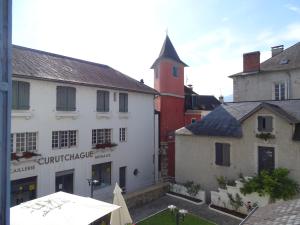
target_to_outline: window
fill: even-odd
[[[30,85],[28,82],[18,81],[13,81],[12,84],[12,109],[17,110],[29,110],[30,106],[29,105],[29,91]]]
[[[174,77],[178,77],[178,67],[174,66],[173,66],[172,70],[172,74]]]
[[[108,163],[104,163],[93,165],[92,166],[92,179],[94,180],[98,180],[99,182],[95,184],[95,189],[100,188],[111,185],[111,162],[106,162]]]
[[[258,116],[257,119],[258,124],[257,128],[258,126],[258,131],[261,132],[272,132],[273,130],[273,117],[271,116]]]
[[[97,112],[109,112],[109,92],[107,91],[97,91]]]
[[[154,70],[156,80],[157,78],[158,80],[158,71],[157,66]]]
[[[196,122],[196,118],[192,118],[191,121],[191,123],[195,123]]]
[[[76,109],[76,89],[72,87],[58,86],[57,87],[56,111],[75,111]]]
[[[119,112],[128,112],[128,94],[126,93],[119,93]]]
[[[230,144],[224,143],[215,143],[215,163],[216,165],[225,166],[230,166]]]
[[[21,133],[17,133],[11,134],[11,152],[29,152],[36,151],[37,149],[37,132],[25,132]]]
[[[93,129],[92,132],[92,145],[95,146],[97,144],[111,143],[112,141],[112,129]]]
[[[65,131],[53,131],[52,134],[52,148],[55,149],[75,147],[77,144],[77,131],[75,130],[67,130]]]
[[[274,86],[275,93],[274,97],[275,95],[275,100],[285,100],[286,98],[286,92],[285,83],[275,83]]]
[[[119,131],[119,141],[122,142],[126,142],[127,140],[127,129],[125,128],[120,128]]]

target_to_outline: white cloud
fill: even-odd
[[[291,4],[287,4],[286,6],[285,4],[285,7],[292,11],[297,13],[300,14],[300,8]]]

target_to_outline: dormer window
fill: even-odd
[[[258,125],[257,128],[259,132],[264,132],[271,133],[273,130],[273,117],[271,116],[259,116],[257,117],[257,121]]]
[[[174,66],[173,66],[172,70],[172,74],[174,77],[178,77],[178,67]]]

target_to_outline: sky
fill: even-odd
[[[185,69],[185,84],[192,84],[196,92],[203,95],[227,96],[232,94],[232,80],[227,76],[242,71],[242,54],[248,52],[261,51],[261,61],[268,59],[271,55],[270,47],[283,44],[286,48],[300,41],[300,0],[162,0],[30,0],[13,0],[13,19],[12,40],[13,44],[41,50],[108,65],[121,72],[138,80],[143,79],[146,84],[152,87],[154,74],[150,67],[158,56],[167,32],[182,62],[183,61],[190,66]]]

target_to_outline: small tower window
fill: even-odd
[[[178,67],[174,66],[173,65],[172,74],[174,77],[178,77]]]

